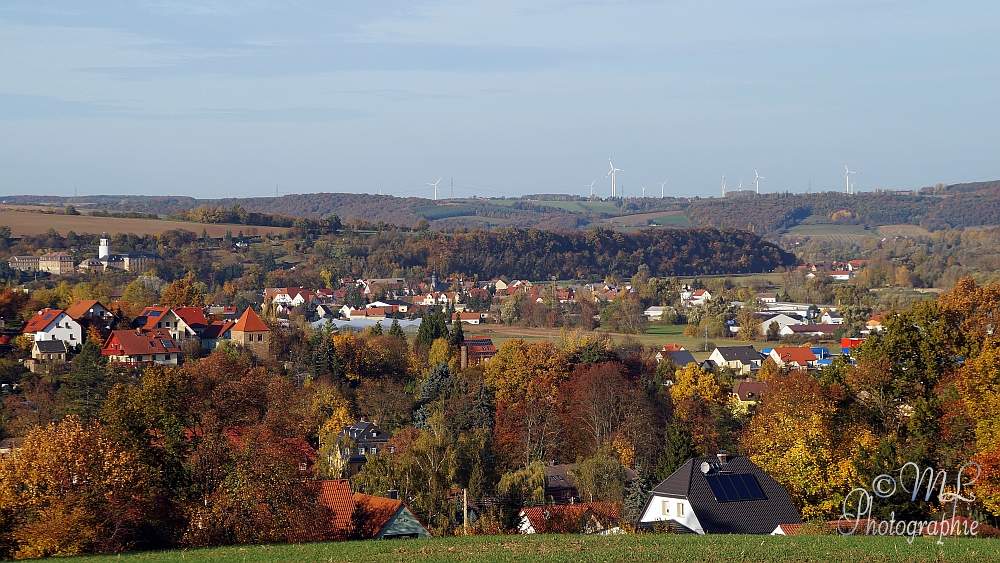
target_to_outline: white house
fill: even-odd
[[[760,324],[760,332],[765,335],[772,322],[777,323],[779,331],[786,326],[803,324],[806,322],[803,319],[794,317],[783,313],[777,314],[770,314],[762,316]]]
[[[647,529],[664,526],[677,533],[692,532],[700,534],[769,534],[781,524],[801,524],[801,518],[785,489],[761,469],[744,457],[728,457],[723,451],[715,458],[692,458],[652,490],[640,517],[638,527]]]
[[[709,357],[709,361],[716,367],[727,367],[739,374],[748,374],[760,368],[762,360],[761,354],[752,346],[748,345],[746,346],[727,346],[717,347]]]
[[[825,324],[844,324],[844,320],[842,316],[837,313],[833,311],[828,311],[823,314],[821,318],[821,322]]]
[[[830,271],[828,274],[832,280],[837,281],[849,281],[853,276],[853,272],[845,270],[841,271]]]
[[[651,306],[644,311],[645,316],[652,320],[660,320],[665,312],[669,307],[663,306]]]
[[[711,293],[707,290],[703,289],[697,289],[692,292],[689,301],[690,305],[694,306],[698,306],[703,305],[707,301],[711,299],[712,297]]]
[[[70,346],[75,346],[82,343],[82,327],[63,310],[46,308],[41,310],[29,320],[24,329],[24,333],[33,335],[33,341],[50,340],[60,340],[65,342]]]

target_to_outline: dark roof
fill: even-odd
[[[211,340],[223,338],[224,334],[236,324],[235,321],[229,320],[225,320],[221,321],[214,321],[201,333],[201,338]]]
[[[345,435],[355,441],[360,445],[366,445],[370,443],[380,444],[388,441],[393,436],[389,433],[384,431],[373,423],[362,420],[346,428],[340,435]]]
[[[691,352],[687,350],[677,350],[679,351],[667,352],[662,353],[669,358],[674,364],[681,366],[685,366],[690,363],[698,363]]]
[[[753,382],[741,381],[734,387],[733,392],[741,401],[754,401],[759,400],[762,392],[766,390],[768,386],[765,381],[751,381]]]
[[[765,498],[761,500],[746,500],[723,502],[717,500],[701,468],[702,463],[719,465],[717,457],[693,458],[687,462],[654,489],[646,506],[651,502],[656,494],[687,499],[705,533],[726,534],[770,534],[779,525],[801,523],[801,518],[785,489],[765,472],[745,457],[735,455],[717,470],[713,470],[713,474],[750,474],[754,476]]]
[[[35,341],[34,345],[37,347],[40,353],[66,353],[67,349],[64,341],[60,340],[43,340],[41,341]]]
[[[745,346],[721,346],[716,349],[722,356],[725,361],[740,361],[744,362],[751,361],[759,361],[762,359],[760,353],[752,346],[749,345]]]

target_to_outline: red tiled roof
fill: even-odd
[[[661,351],[666,352],[674,352],[684,350],[684,347],[678,344],[669,344],[662,347]]]
[[[41,310],[28,321],[24,328],[24,333],[33,333],[43,331],[57,319],[64,311],[59,309],[50,309],[46,308]]]
[[[163,316],[171,310],[167,307],[146,307],[139,315],[139,317],[145,317],[146,321],[143,328],[148,329],[153,329],[156,327],[156,323],[162,320]]]
[[[92,308],[98,305],[106,309],[98,300],[78,300],[65,311],[68,316],[75,320],[78,320],[88,313]]]
[[[248,307],[236,323],[231,330],[238,332],[254,332],[271,331],[267,326],[253,310],[254,309]]]
[[[334,511],[334,529],[338,532],[346,535],[346,531],[350,529],[351,518],[354,508],[354,498],[349,479],[340,479],[338,480],[325,480],[320,482],[319,502]]]
[[[354,493],[353,498],[355,504],[364,503],[370,518],[367,525],[374,535],[377,535],[391,520],[404,504],[401,500],[374,496],[361,493]]]
[[[813,352],[808,348],[802,347],[783,347],[779,348],[775,348],[771,351],[778,356],[782,362],[794,362],[801,366],[805,366],[810,362],[815,362],[817,358]]]
[[[177,308],[173,310],[175,314],[189,326],[192,328],[201,327],[207,327],[208,323],[203,309],[199,307],[185,307],[183,308]]]
[[[734,387],[733,392],[741,401],[754,401],[759,400],[762,392],[766,391],[767,387],[767,383],[763,381],[751,381],[753,382],[741,381]]]
[[[102,354],[116,356],[128,355],[129,356],[174,353],[180,353],[180,349],[165,329],[157,329],[150,331],[122,330],[113,331],[102,349]]]

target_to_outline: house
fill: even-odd
[[[333,305],[327,304],[322,304],[317,306],[317,313],[320,319],[327,318],[333,318],[339,316],[339,309]]]
[[[544,469],[545,477],[545,499],[555,504],[579,503],[580,499],[571,471],[576,464],[558,464],[554,462],[546,465]],[[623,466],[627,483],[633,483],[639,476],[631,469]]]
[[[138,365],[142,364],[177,365],[181,351],[179,346],[173,339],[166,328],[147,330],[140,329],[112,331],[101,350],[102,355],[108,356],[111,361],[126,364]]]
[[[564,505],[528,507],[522,509],[519,514],[520,521],[518,527],[519,534],[528,534],[583,533],[588,534],[605,533],[618,526],[620,515],[618,507],[612,502],[595,502]]]
[[[481,323],[483,316],[481,313],[471,312],[462,312],[460,313],[454,313],[452,316],[452,321],[458,321],[469,324],[477,325]]]
[[[778,293],[774,292],[764,292],[760,293],[757,293],[754,297],[758,302],[764,304],[768,303],[772,304],[777,302]]]
[[[65,342],[61,340],[40,340],[33,343],[30,362],[25,360],[26,367],[33,373],[46,372],[51,365],[62,364],[67,361],[67,350]]]
[[[804,325],[787,326],[782,328],[779,332],[780,336],[800,335],[807,336],[811,336],[823,338],[832,338],[834,332],[839,329],[843,329],[843,325],[827,324],[802,324]]]
[[[733,387],[732,396],[742,405],[752,405],[757,403],[760,399],[761,395],[768,387],[767,383],[763,381],[741,381]]]
[[[868,264],[868,260],[852,260],[847,263],[847,270],[853,272],[863,268]]]
[[[270,359],[270,329],[249,306],[234,325],[230,328],[231,340],[234,344],[248,348],[252,354],[263,360]]]
[[[39,257],[39,270],[50,273],[54,275],[62,275],[74,273],[74,265],[72,256],[64,252],[49,252]]]
[[[655,356],[657,363],[666,360],[671,362],[679,366],[685,366],[690,363],[697,363],[691,352],[679,345],[675,344],[671,344],[663,347]]]
[[[208,351],[214,350],[222,340],[231,340],[232,337],[231,332],[232,327],[237,323],[232,320],[222,320],[220,321],[212,321],[200,335],[202,349]]]
[[[780,347],[771,349],[768,355],[779,367],[803,370],[816,367],[817,358],[810,348],[800,347]]]
[[[385,299],[387,300],[375,301],[367,305],[367,307],[377,307],[389,309],[395,312],[407,313],[412,304],[406,301],[391,299]]]
[[[766,335],[772,323],[777,323],[779,331],[786,326],[804,324],[805,320],[800,317],[783,313],[761,314],[761,321],[759,327],[761,335]]]
[[[97,300],[78,300],[65,311],[68,316],[79,323],[83,326],[90,325],[102,327],[107,325],[114,317],[110,310]]]
[[[712,296],[708,290],[702,289],[697,289],[692,292],[690,297],[688,301],[690,305],[695,306],[699,306],[703,304],[712,298]]]
[[[356,423],[348,427],[338,435],[338,440],[344,447],[340,452],[342,460],[346,460],[349,477],[357,474],[367,461],[367,455],[378,455],[383,449],[388,453],[392,453],[386,445],[392,435],[370,422],[366,422],[363,418]]]
[[[475,366],[488,361],[496,354],[497,350],[490,337],[474,337],[470,338],[464,338],[462,346],[466,352],[469,365]]]
[[[873,331],[877,332],[881,332],[885,330],[883,326],[883,319],[886,313],[882,312],[883,313],[875,313],[866,323],[865,330],[861,332],[865,334],[869,334]]]
[[[849,281],[853,276],[853,272],[848,270],[829,271],[828,274],[832,280],[837,281]]]
[[[32,334],[34,341],[45,340],[60,340],[65,342],[70,346],[75,346],[82,343],[82,329],[81,325],[60,309],[46,309],[41,310],[28,321],[24,328],[24,334]]]
[[[844,320],[842,316],[837,313],[833,311],[826,311],[822,316],[820,320],[824,324],[833,324],[840,325],[844,324]]]
[[[99,244],[98,259],[104,266],[103,270],[123,270],[133,272],[142,272],[154,265],[157,261],[162,260],[162,257],[155,253],[145,252],[131,252],[115,254],[110,253],[110,239],[106,233],[101,238]]]
[[[841,347],[843,355],[850,355],[852,350],[860,346],[865,340],[864,338],[841,338]]]
[[[694,458],[688,461],[651,491],[637,526],[646,529],[664,526],[678,533],[719,534],[769,534],[782,524],[795,524],[803,522],[785,489],[765,472],[743,456],[730,457],[721,451],[717,457]]]
[[[745,346],[728,346],[718,347],[713,351],[708,360],[715,368],[727,367],[739,374],[748,374],[755,370],[759,369],[762,359],[761,354],[752,346],[749,345]]]
[[[9,266],[13,269],[21,271],[31,272],[35,272],[39,271],[40,263],[40,258],[37,256],[13,256],[8,261]]]
[[[317,297],[316,293],[300,286],[301,287],[273,288],[266,288],[264,294],[265,299],[271,299],[274,303],[285,305],[292,307],[296,307],[306,303],[311,303],[315,302]]]
[[[331,509],[334,514],[333,526],[336,539],[346,539],[353,536],[375,539],[430,538],[430,533],[403,501],[395,497],[395,491],[389,491],[390,497],[382,497],[352,492],[349,479],[319,481],[319,503]]]
[[[199,334],[194,327],[188,324],[177,310],[186,310],[188,318],[200,324],[201,330],[208,325],[203,312],[199,308],[196,316],[189,311],[197,308],[186,308],[175,310],[168,307],[153,306],[145,308],[133,322],[133,327],[148,331],[159,329],[164,329],[169,333],[171,338],[180,343]]]

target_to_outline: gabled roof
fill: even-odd
[[[34,345],[40,353],[66,353],[67,349],[64,341],[60,340],[43,340],[39,341],[35,341]]]
[[[207,327],[208,323],[203,309],[199,307],[185,307],[173,309],[174,313],[186,324],[193,329],[198,329]]]
[[[41,310],[28,321],[24,328],[24,333],[32,333],[44,331],[53,323],[65,312],[59,309],[47,309]]]
[[[753,381],[751,382],[745,381],[740,382],[734,387],[733,392],[741,401],[754,401],[759,400],[762,392],[766,391],[768,386],[766,382],[762,381]]]
[[[363,504],[369,516],[366,526],[372,533],[373,537],[377,537],[382,531],[404,507],[404,503],[401,500],[375,496],[361,493],[354,493],[353,498],[355,505]]]
[[[746,346],[722,346],[715,348],[725,361],[740,361],[744,362],[751,361],[757,361],[761,360],[761,354],[752,346],[748,345]]]
[[[102,349],[103,355],[120,356],[125,355],[130,356],[175,353],[180,353],[180,349],[164,328],[155,330],[117,330],[112,332]]]
[[[235,332],[259,332],[270,331],[266,324],[263,323],[258,315],[254,312],[252,308],[248,307],[236,323],[231,330]]]
[[[685,366],[691,363],[698,363],[691,352],[687,350],[682,349],[670,352],[661,351],[665,357],[678,366]]]
[[[97,300],[78,300],[65,311],[68,316],[75,320],[78,320],[88,314],[95,306],[99,306],[107,311],[107,308]]]
[[[225,320],[223,321],[214,321],[202,332],[201,337],[203,339],[217,339],[222,338],[225,333],[233,327],[237,322],[229,320]]]
[[[360,442],[372,442],[383,443],[389,440],[393,436],[389,433],[384,431],[373,423],[362,420],[344,429],[341,435],[345,435],[353,440]]]
[[[800,347],[782,347],[772,349],[772,354],[776,354],[779,359],[785,363],[793,362],[801,366],[804,366],[811,362],[815,362],[817,358],[810,348]]]
[[[152,329],[156,328],[156,323],[162,321],[163,317],[170,311],[169,307],[152,306],[150,307],[146,307],[137,317],[136,321],[142,322],[141,328],[146,329]]]
[[[729,457],[726,465],[718,466],[717,457],[692,458],[652,490],[653,494],[647,502],[646,509],[656,495],[687,499],[705,533],[738,534],[770,534],[781,524],[794,524],[803,522],[784,488],[760,468],[743,456]],[[748,474],[753,476],[765,498],[756,500],[739,500],[723,502],[718,501],[701,469],[703,462],[716,466],[711,475]]]
[[[344,479],[320,481],[319,502],[334,511],[334,529],[344,534],[349,529],[354,508],[354,494],[349,480]]]

